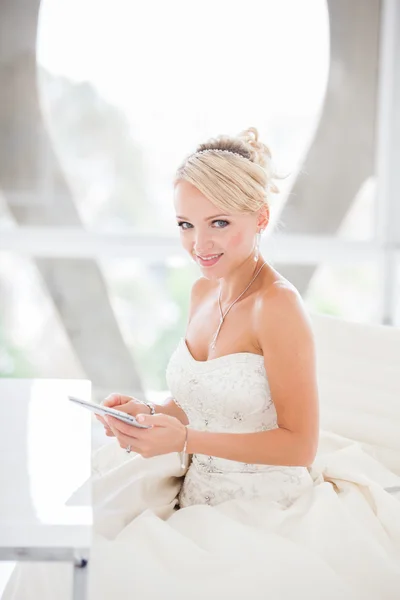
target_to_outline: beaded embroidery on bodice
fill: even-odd
[[[247,433],[270,430],[277,427],[277,415],[271,396],[263,356],[257,354],[244,352],[226,355],[205,361],[197,361],[191,354],[183,336],[166,367],[166,381],[176,403],[184,410],[193,429],[223,433]],[[193,454],[191,463],[185,477],[179,497],[180,507],[198,503],[216,504],[230,498],[256,497],[264,494],[276,500],[291,501],[293,494],[313,481],[306,467],[285,467],[273,465],[250,464],[199,454]]]

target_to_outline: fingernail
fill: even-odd
[[[142,415],[138,415],[137,417],[137,421],[139,422],[143,422],[144,420],[144,416]]]

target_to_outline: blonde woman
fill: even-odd
[[[201,275],[192,288],[187,327],[168,363],[165,378],[173,396],[163,405],[144,404],[135,398],[113,394],[103,402],[133,415],[152,428],[139,429],[110,417],[103,420],[107,435],[115,437],[115,444],[103,446],[94,458],[95,535],[90,561],[89,600],[133,599],[250,599],[289,600],[295,599],[392,600],[399,597],[400,583],[399,557],[400,537],[389,534],[368,493],[361,493],[353,476],[361,463],[346,463],[340,476],[312,478],[311,471],[319,442],[319,415],[315,349],[310,320],[298,290],[267,262],[259,251],[260,236],[269,224],[271,194],[279,192],[269,150],[253,127],[234,136],[223,135],[199,145],[179,166],[174,183],[174,204],[182,247],[198,265]],[[72,591],[71,570],[67,566],[19,565],[4,596],[5,600],[66,599]],[[340,493],[343,479],[354,483],[354,496]],[[400,507],[394,499],[391,510],[400,523]]]

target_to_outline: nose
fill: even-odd
[[[214,246],[214,245],[213,241],[209,239],[205,239],[204,237],[198,236],[195,243],[195,253],[199,255],[206,255],[212,251]]]

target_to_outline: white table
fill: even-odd
[[[73,598],[83,600],[86,596],[88,562],[91,543],[92,517],[90,486],[85,486],[86,490],[79,500],[79,505],[67,501],[73,493],[91,475],[91,430],[92,416],[90,412],[68,401],[67,394],[91,400],[91,382],[86,380],[38,379],[0,379],[0,561],[71,561],[74,571]]]

